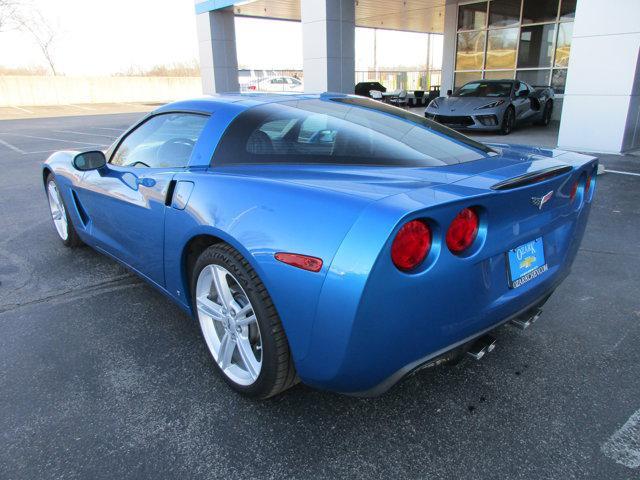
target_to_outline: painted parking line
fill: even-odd
[[[32,114],[33,114],[33,111],[27,109],[22,107],[16,106],[11,106],[11,108],[13,108],[25,113]]]
[[[69,133],[79,135],[95,136],[100,137],[104,137],[112,139],[113,139],[117,138],[113,135],[109,135],[94,133],[81,132],[72,130],[51,130],[52,132],[61,133]]]
[[[83,142],[71,140],[56,138],[38,136],[32,135],[13,133],[3,133],[3,135],[9,135],[21,137],[25,138],[29,138],[41,140],[52,141],[75,144],[83,145],[87,145],[87,142]]]
[[[2,145],[16,152],[21,154],[25,154],[26,152],[19,148],[7,142],[0,139],[0,145]]]
[[[76,108],[81,110],[90,111],[95,111],[95,109],[93,108],[88,107],[79,105],[69,104],[64,105],[66,106]]]
[[[58,148],[53,149],[38,151],[23,152],[23,155],[41,154],[54,153],[54,152],[67,150],[76,151],[80,150],[80,151],[89,149],[94,148],[101,149],[109,147],[111,145],[91,144],[87,144],[83,147],[73,146],[62,146]]]
[[[605,172],[608,173],[612,173],[625,175],[634,176],[640,176],[640,173],[638,173],[628,172],[615,170],[605,169]]]
[[[104,130],[120,132],[120,133],[124,131],[125,129],[120,128],[102,127],[89,127],[92,128],[102,130]]]
[[[640,468],[640,410],[637,410],[629,419],[626,423],[609,438],[609,440],[602,445],[601,450],[604,455],[620,464],[630,468]]]

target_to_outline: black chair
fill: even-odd
[[[383,85],[378,82],[360,82],[355,86],[354,93],[360,96],[371,97],[370,92],[372,90],[374,90],[382,92],[386,92],[387,90]]]
[[[428,105],[432,100],[441,96],[440,87],[439,85],[435,86],[431,86],[427,99],[426,104]]]
[[[397,97],[393,97],[389,99],[389,103],[399,107],[404,108],[409,105],[408,104],[407,95],[407,91],[405,90],[401,90],[398,95]]]
[[[414,93],[413,106],[418,107],[423,105],[424,103],[424,96],[425,92],[424,91],[416,90]]]

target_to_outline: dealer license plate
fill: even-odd
[[[507,252],[509,273],[509,288],[517,288],[543,274],[549,269],[545,260],[543,240],[540,237],[536,239],[519,246]]]

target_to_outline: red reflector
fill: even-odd
[[[573,183],[570,194],[570,200],[573,201],[576,195],[578,187],[579,184],[577,180]]]
[[[318,272],[322,267],[323,263],[322,259],[314,257],[299,254],[285,253],[276,253],[275,258],[279,261],[295,267],[314,272]]]
[[[256,86],[254,85],[250,85],[249,87],[248,85],[248,90],[252,90],[252,91],[256,90]]]
[[[391,257],[394,264],[398,269],[405,271],[411,270],[418,266],[426,257],[431,247],[431,232],[429,226],[425,223],[419,220],[414,220],[405,224],[398,232],[393,242],[391,249]]]
[[[585,195],[589,192],[591,184],[591,175],[587,175],[586,179],[585,188]]]
[[[448,229],[446,235],[446,243],[451,252],[458,254],[462,252],[471,246],[477,235],[479,222],[478,217],[475,211],[469,208],[463,208],[454,219]]]

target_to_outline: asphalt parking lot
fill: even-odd
[[[82,149],[107,145],[141,113],[0,121],[0,465],[1,479],[66,478],[389,478],[640,479],[640,174],[640,156],[602,156],[606,168],[637,174],[606,173],[598,178],[598,189],[587,232],[571,275],[549,301],[539,322],[524,332],[507,326],[499,329],[497,350],[482,361],[423,370],[378,399],[358,399],[317,391],[301,385],[270,401],[259,403],[236,396],[215,374],[196,325],[181,310],[116,263],[86,248],[68,250],[61,245],[53,229],[38,167],[52,150],[71,148]]]

